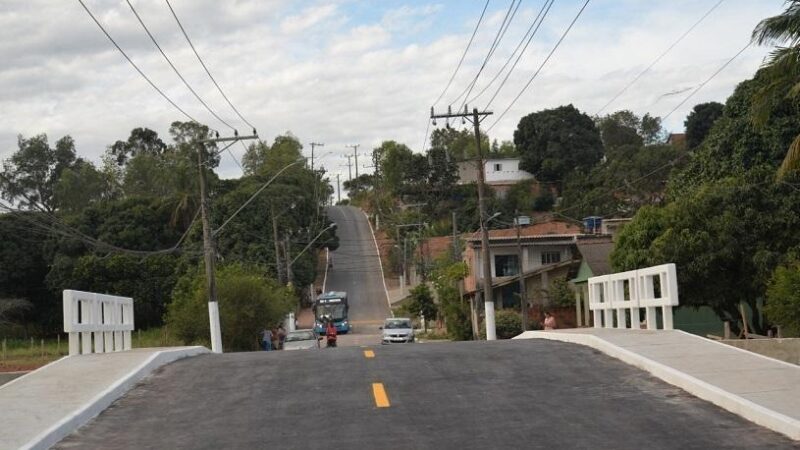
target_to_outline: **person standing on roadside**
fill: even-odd
[[[273,327],[271,331],[272,337],[271,335],[272,341],[272,349],[275,350],[279,350],[279,346],[278,329],[277,327]]]
[[[272,338],[273,340],[272,332],[267,326],[261,331],[262,337],[261,343],[263,351],[268,351],[272,350]]]
[[[546,331],[551,330],[555,330],[556,328],[556,320],[554,316],[548,311],[546,311],[545,314],[545,318],[543,324],[543,329]]]
[[[286,332],[282,325],[279,325],[277,330],[277,334],[279,347],[280,350],[283,350],[286,337]]]

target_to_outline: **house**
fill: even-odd
[[[576,305],[576,326],[589,326],[591,316],[588,301],[588,278],[612,273],[610,256],[615,244],[610,236],[600,235],[598,236],[581,236],[576,243],[577,249],[581,256],[581,262],[576,276],[569,281],[575,287]]]
[[[535,177],[530,173],[519,168],[520,158],[492,158],[484,160],[484,164],[485,184],[493,189],[498,196],[502,198],[511,186],[525,180],[533,180]],[[477,161],[467,160],[469,161],[461,161],[457,163],[459,179],[458,184],[464,184],[474,183],[478,181]],[[533,192],[538,194],[538,185],[536,188],[537,192]]]
[[[685,133],[670,133],[666,141],[666,145],[671,145],[678,148],[684,149],[686,146],[686,137]]]
[[[580,226],[561,221],[550,221],[520,227],[520,245],[522,249],[522,262],[518,258],[517,233],[516,228],[493,230],[489,231],[489,246],[493,293],[496,307],[500,308],[519,307],[518,287],[520,272],[526,283],[527,303],[547,304],[551,279],[558,277],[565,277],[576,271],[580,262],[576,249],[576,242],[583,234]],[[465,237],[466,245],[463,257],[470,270],[464,281],[465,295],[475,296],[481,288],[483,279],[483,267],[480,232]]]

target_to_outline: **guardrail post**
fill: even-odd
[[[134,326],[133,321],[133,299],[102,294],[69,290],[65,290],[63,294],[64,330],[69,335],[69,355],[97,353],[126,350],[131,349],[131,332]]]

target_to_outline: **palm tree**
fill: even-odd
[[[782,14],[764,19],[754,29],[752,37],[753,42],[762,45],[776,45],[764,65],[764,71],[768,82],[756,93],[752,110],[753,120],[756,125],[764,126],[769,118],[770,112],[770,100],[780,95],[793,100],[800,100],[800,0],[788,0],[786,9]],[[800,169],[800,134],[793,141],[788,150],[783,162],[778,170],[778,178],[782,177],[789,172]]]

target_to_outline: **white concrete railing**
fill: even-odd
[[[673,330],[673,307],[679,305],[676,265],[671,263],[636,270],[589,278],[588,282],[589,294],[589,308],[593,311],[595,328],[625,328],[640,329],[640,307],[646,310],[646,325],[649,330],[657,329],[657,317],[656,308],[661,308],[663,329]]]
[[[69,354],[72,355],[131,350],[131,332],[134,328],[133,303],[132,298],[71,290],[63,290],[63,305],[64,331],[69,334]]]

